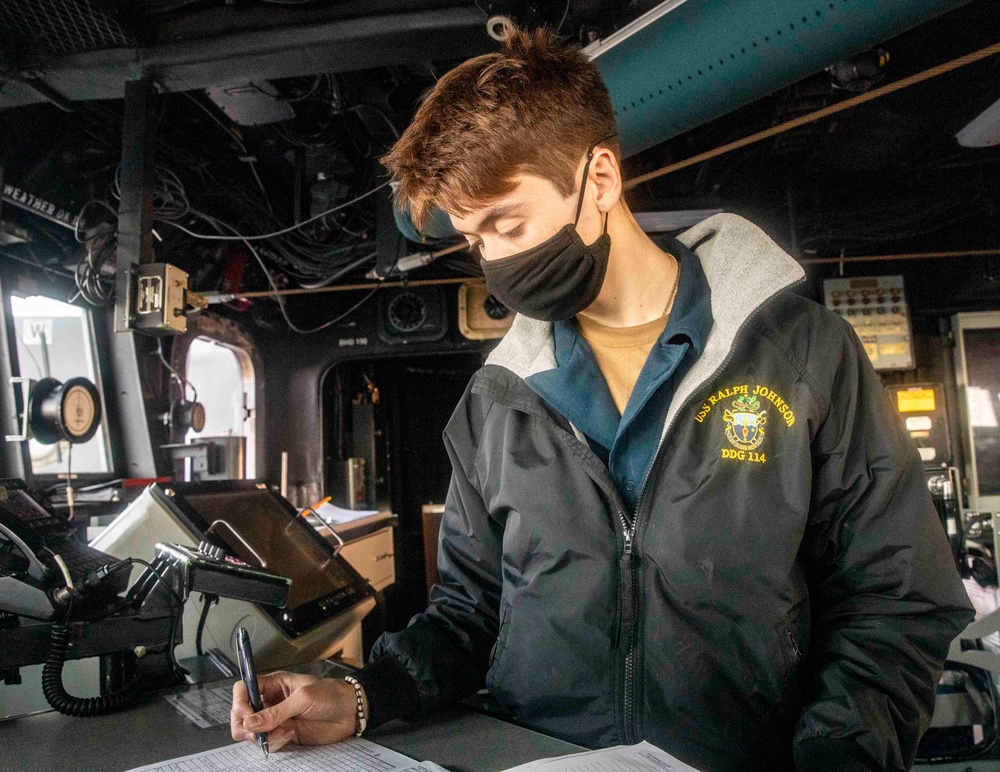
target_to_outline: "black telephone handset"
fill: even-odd
[[[66,520],[46,510],[31,496],[23,482],[19,480],[0,480],[0,535],[17,547],[28,562],[27,574],[40,581],[51,579],[55,567],[44,563],[40,556],[51,557],[47,542],[59,544],[65,541],[72,533]]]
[[[35,619],[48,620],[57,616],[57,607],[52,598],[55,573],[41,561],[37,554],[44,546],[42,539],[11,517],[9,512],[0,507],[0,610],[17,615]]]
[[[0,538],[4,538],[20,551],[20,560],[8,547],[5,557],[6,566],[0,563],[0,571],[4,567],[15,570],[20,561],[24,561],[26,565],[26,573],[40,582],[44,582],[50,578],[52,571],[38,558],[38,553],[44,546],[42,539],[28,528],[21,527],[14,519],[9,517],[7,513],[0,509]]]
[[[49,619],[65,613],[72,597],[76,610],[89,601],[99,602],[125,591],[131,570],[121,570],[121,562],[77,540],[67,520],[43,507],[22,480],[0,480],[0,610],[32,618]],[[109,573],[105,567],[117,565],[118,569]]]
[[[63,568],[69,573],[65,560],[57,556],[59,552],[72,553],[72,546],[67,550],[66,545],[72,534],[72,530],[66,520],[41,506],[22,480],[0,480],[0,610],[36,619],[50,619],[64,612],[62,606],[53,600],[53,593],[67,584]]]

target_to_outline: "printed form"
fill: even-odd
[[[616,746],[596,751],[538,760],[505,771],[507,772],[700,772],[646,741],[632,746]]]
[[[287,746],[265,758],[258,747],[244,742],[137,768],[130,772],[278,772],[399,772],[447,772],[431,762],[418,763],[403,755],[361,738],[352,738],[333,745],[321,746]]]

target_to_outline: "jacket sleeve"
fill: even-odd
[[[471,383],[444,431],[444,441],[453,469],[441,526],[438,557],[439,581],[433,588],[428,609],[414,617],[404,631],[384,634],[372,649],[372,662],[364,671],[380,671],[379,683],[366,684],[371,711],[379,724],[390,718],[420,716],[440,706],[473,694],[484,685],[490,654],[498,635],[503,526],[490,516],[479,492],[475,464],[480,433],[491,402],[471,393]],[[415,698],[407,700],[408,689]],[[395,678],[394,687],[386,683]]]
[[[811,510],[802,546],[802,559],[810,585],[813,625],[806,669],[807,689],[794,737],[795,764],[801,772],[817,770],[909,770],[920,739],[929,724],[938,679],[950,642],[974,616],[926,485],[919,455],[852,328],[835,318],[834,343],[824,347],[824,366],[829,368],[823,375],[811,374],[827,407],[812,439],[813,470]]]

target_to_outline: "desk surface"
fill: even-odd
[[[0,722],[0,747],[4,748],[1,768],[29,772],[90,772],[120,772],[148,764],[231,744],[228,726],[199,729],[187,722],[163,697],[168,691],[144,696],[136,707],[115,715],[83,719],[71,718],[52,711]],[[396,721],[365,734],[366,738],[418,760],[431,760],[454,772],[495,772],[538,758],[576,752],[581,748],[472,711],[466,707],[442,710],[422,722],[407,723]],[[227,681],[203,685],[207,688],[221,687]]]
[[[27,772],[122,772],[147,764],[231,744],[228,726],[200,730],[183,719],[163,697],[168,691],[144,696],[137,707],[111,716],[83,719],[66,717],[51,711],[0,722],[0,747],[3,751],[0,769]],[[477,713],[466,707],[442,710],[421,722],[408,723],[396,721],[365,734],[366,738],[418,760],[431,760],[453,772],[496,772],[535,759],[583,750],[577,746]],[[992,751],[986,758],[951,764],[914,767],[935,772],[996,772],[998,756]],[[231,682],[208,683],[202,688],[214,688]],[[339,674],[340,668],[328,674]]]

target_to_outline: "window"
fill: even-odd
[[[965,397],[964,412],[970,486],[970,508],[989,511],[1000,508],[1000,416],[1000,312],[964,313],[957,316],[959,333],[956,362],[960,387],[964,387]]]
[[[254,374],[252,362],[246,352],[239,348],[228,346],[206,337],[198,337],[192,341],[187,353],[185,376],[196,391],[198,400],[205,407],[206,419],[203,431],[199,433],[189,430],[185,438],[187,442],[204,437],[241,436],[246,438],[245,457],[246,461],[245,476],[251,479],[255,477],[254,389]]]
[[[21,297],[14,295],[10,299],[15,331],[19,374],[37,381],[49,377],[64,382],[71,378],[84,376],[100,388],[96,354],[88,310],[44,296]],[[72,473],[106,473],[111,472],[106,437],[104,416],[95,436],[88,442],[74,446],[72,452]],[[69,444],[62,441],[48,446],[31,438],[29,445],[32,472],[37,475],[66,474],[69,464]]]

